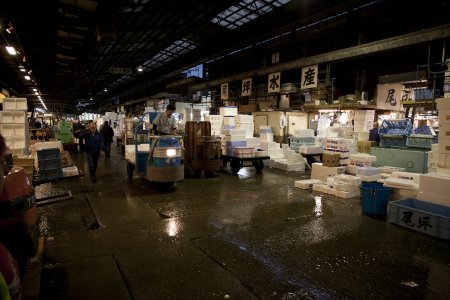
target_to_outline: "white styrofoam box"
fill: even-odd
[[[0,123],[4,124],[9,123],[14,123],[14,118],[13,111],[4,111],[0,112]]]
[[[450,125],[448,126],[440,126],[439,133],[439,141],[438,146],[439,144],[439,148],[438,152],[441,153],[450,153]]]
[[[352,174],[355,175],[356,173],[356,166],[347,165],[346,167],[346,171],[348,174]]]
[[[15,111],[19,110],[22,111],[26,111],[28,110],[27,103],[27,99],[25,98],[4,98],[3,101],[3,110],[6,111]]]
[[[337,197],[341,198],[350,199],[348,198],[360,197],[360,190],[358,189],[356,190],[343,191],[339,191],[338,190]]]
[[[256,137],[247,138],[246,136],[245,141],[247,142],[247,146],[252,146],[256,148],[260,146],[260,139]]]
[[[450,99],[446,98],[440,98],[436,99],[437,108],[438,110],[445,109],[450,109]]]
[[[371,176],[358,175],[360,176],[362,181],[365,182],[375,182],[379,180],[380,178],[381,180],[381,175],[379,174],[377,175],[369,175]]]
[[[405,168],[396,167],[390,166],[382,166],[378,168],[382,171],[380,172],[383,173],[392,174],[394,172],[401,172],[405,170]]]
[[[431,191],[423,191],[419,190],[417,194],[417,200],[420,200],[432,203],[449,207],[450,205],[450,198],[447,194],[443,194],[435,193]]]
[[[369,139],[369,131],[357,131],[357,140],[360,141],[368,141]]]
[[[431,149],[432,152],[437,153],[439,152],[439,145],[437,144],[432,144]]]
[[[413,199],[417,199],[418,190],[416,189],[410,189],[396,188],[392,188],[393,198],[393,200],[397,200],[408,199],[408,198]]]
[[[376,160],[376,156],[364,153],[356,153],[358,154],[353,154],[348,157],[352,160],[366,162],[375,162]]]
[[[309,137],[314,137],[314,130],[312,129],[299,129],[294,131],[294,137],[300,137],[298,138]]]
[[[312,188],[313,184],[320,183],[320,180],[312,179],[308,179],[304,180],[298,180],[294,182],[294,186],[297,188],[304,189],[308,189]]]
[[[79,173],[77,166],[70,166],[72,167],[68,167],[62,168],[63,176],[64,177],[76,176],[80,174]]]
[[[326,181],[329,176],[334,176],[340,174],[344,174],[345,172],[345,167],[327,167],[322,165],[322,163],[313,163],[312,165],[311,178],[314,179],[320,179],[318,180]]]
[[[400,179],[412,181],[417,184],[421,184],[420,183],[421,174],[417,173],[405,172],[399,171],[395,171],[397,172],[392,172],[391,177]]]
[[[224,137],[223,135],[222,141],[229,142],[243,141],[245,138],[245,136],[239,136],[229,135],[225,135]]]
[[[436,173],[438,173],[446,175],[450,175],[450,169],[442,168],[437,167]]]
[[[445,153],[441,153],[438,155],[437,166],[441,168],[445,168],[450,169],[450,154]]]
[[[207,121],[214,122],[222,122],[223,120],[223,115],[210,115],[206,116],[205,120]]]
[[[355,171],[356,175],[362,175],[366,176],[375,175],[381,174],[381,170],[379,168],[371,167],[356,167]]]
[[[449,190],[450,182],[450,176],[444,174],[434,173],[429,173],[421,175],[420,180],[419,187],[421,191],[428,191],[439,194],[446,195],[450,198],[449,194],[450,188]]]
[[[334,188],[338,191],[349,191],[358,190],[360,189],[358,185],[346,184],[334,184]]]
[[[224,129],[223,132],[224,135],[232,136],[236,136],[245,137],[245,130],[239,129]]]
[[[339,174],[334,177],[334,180],[336,184],[344,184],[358,186],[361,184],[361,177],[359,176],[355,176],[343,174]]]
[[[260,134],[265,133],[273,133],[271,126],[259,126],[259,130]]]
[[[419,188],[419,184],[414,182],[413,180],[401,179],[402,178],[389,177],[384,180],[384,186],[394,188],[411,189],[418,190]]]
[[[260,133],[260,140],[263,141],[271,141],[269,142],[273,141],[273,133]]]
[[[326,184],[331,185],[329,186],[334,186],[335,184],[334,180],[334,176],[331,176],[327,178]]]
[[[271,141],[265,141],[261,140],[260,143],[260,148],[264,150],[271,150],[280,149],[279,144],[275,142]]]
[[[234,116],[238,115],[238,107],[236,106],[224,106],[219,108],[220,114],[220,115],[225,116]]]
[[[283,153],[281,149],[269,149],[268,151],[267,149],[268,156],[269,156],[274,159],[283,158],[284,158],[284,157]]]
[[[438,114],[438,118],[440,126],[441,125],[450,125],[450,109],[439,109]]]
[[[355,113],[355,119],[356,117],[367,116],[374,116],[375,114],[375,110],[356,110]]]
[[[323,186],[322,188],[324,193],[331,195],[333,195],[334,197],[335,193],[335,190],[330,186]]]
[[[44,149],[55,148],[62,149],[62,145],[61,141],[52,141],[50,142],[39,142],[35,144],[32,145],[32,148],[37,151]]]
[[[238,114],[237,116],[236,114],[236,119],[234,120],[238,123],[253,123],[253,115]]]
[[[255,156],[257,157],[268,156],[268,151],[266,150],[257,149],[255,152]]]
[[[352,139],[357,137],[357,133],[353,131],[345,131],[343,137],[346,139]]]
[[[223,121],[223,125],[231,125],[235,126],[235,121],[233,116],[224,116]]]
[[[285,171],[292,172],[304,171],[305,169],[305,163],[300,163],[296,162],[298,163],[287,163],[286,166]]]
[[[323,153],[324,149],[322,146],[300,146],[299,148],[299,152],[305,154],[319,154]]]

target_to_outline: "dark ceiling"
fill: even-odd
[[[182,71],[203,63],[210,79],[264,67],[268,58],[275,51],[282,52],[284,61],[331,51],[437,26],[450,24],[449,1],[433,1],[423,2],[400,0],[383,1],[293,0],[113,0],[44,0],[40,1],[2,1],[0,8],[1,41],[0,86],[12,90],[12,94],[39,103],[31,88],[37,87],[49,109],[59,107],[69,111],[79,103],[87,102],[91,97],[97,105],[111,104],[114,97],[120,97],[121,102],[145,97],[160,92],[166,92],[167,83],[183,78]],[[6,42],[23,53],[11,57],[5,50]],[[30,81],[23,79],[25,74],[19,70],[19,64],[32,71]],[[10,22],[14,28],[10,34],[5,31]],[[226,9],[231,9],[235,14],[227,16]],[[137,67],[142,67],[144,72],[138,72]]]

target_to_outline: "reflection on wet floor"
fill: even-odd
[[[42,224],[47,236],[54,236],[55,240],[47,245],[46,252],[48,259],[56,262],[75,261],[107,253],[114,255],[132,299],[187,298],[207,299],[221,295],[237,299],[259,298],[292,299],[368,298],[372,299],[417,298],[446,298],[450,293],[450,288],[446,279],[450,278],[449,243],[410,231],[362,214],[359,199],[340,199],[294,188],[293,182],[299,178],[308,177],[308,173],[288,173],[267,168],[260,174],[255,173],[253,168],[244,168],[234,177],[228,169],[210,178],[187,178],[170,190],[158,190],[144,179],[135,177],[131,182],[127,180],[124,161],[115,155],[104,169],[100,170],[96,185],[82,178],[63,186],[55,184],[54,190],[69,188],[75,191],[73,201],[40,209]],[[87,232],[93,219],[103,225],[93,238]],[[59,236],[64,233],[63,246]],[[80,238],[86,242],[82,245],[78,244]]]

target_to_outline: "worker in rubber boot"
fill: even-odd
[[[88,129],[81,134],[80,138],[84,139],[84,149],[87,157],[90,175],[91,176],[91,180],[94,184],[96,181],[96,177],[95,177],[98,159],[100,154],[102,139],[102,137],[98,131],[97,132],[96,124],[93,122],[88,125]]]

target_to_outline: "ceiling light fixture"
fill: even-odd
[[[22,72],[26,72],[26,69],[24,68],[20,68],[21,73]]]
[[[138,67],[137,70],[139,72],[143,72],[143,71],[142,67]]]
[[[39,92],[35,91],[35,95],[39,95]]]
[[[104,92],[107,92],[108,91],[107,88],[104,88]]]
[[[31,77],[27,75],[26,75],[23,77],[27,80],[31,80]]]
[[[93,97],[91,95],[90,100],[91,101],[93,101]]]
[[[37,92],[37,89],[35,88],[31,89],[35,92]]]
[[[6,46],[6,48],[7,52],[11,55],[16,55],[17,53],[17,52],[14,47],[10,46]]]

